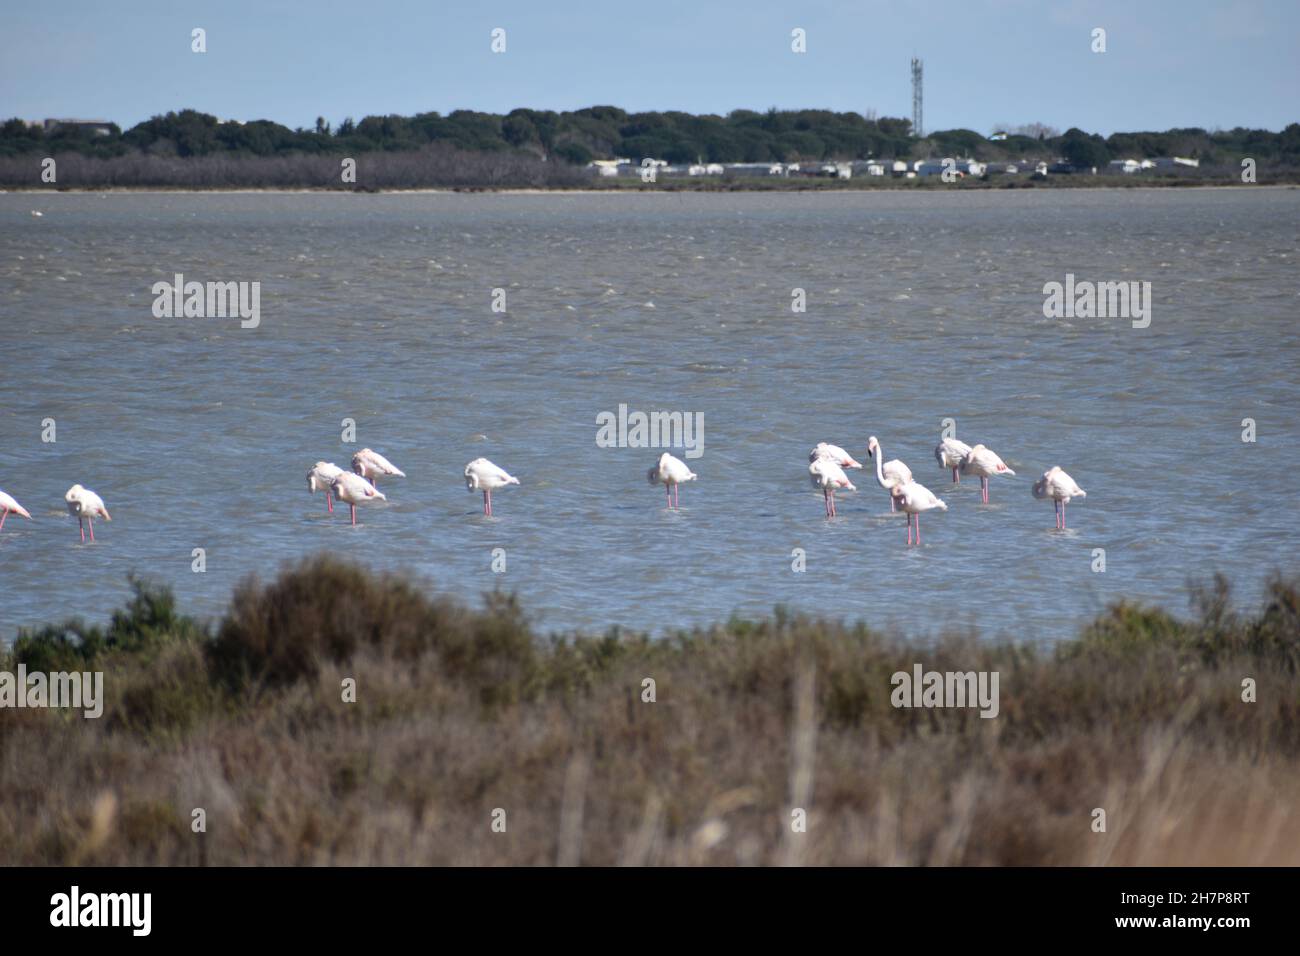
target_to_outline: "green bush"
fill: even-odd
[[[177,612],[174,594],[168,587],[153,584],[132,575],[128,578],[134,595],[126,607],[113,612],[108,628],[87,625],[81,618],[32,630],[20,630],[11,653],[13,664],[23,663],[29,671],[53,672],[92,669],[102,656],[112,653],[153,655],[159,648],[176,641],[193,641],[205,635],[202,627],[193,619]]]

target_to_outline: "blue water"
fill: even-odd
[[[543,629],[667,629],[790,607],[929,634],[960,629],[1049,641],[1067,635],[1108,602],[1124,596],[1184,608],[1187,582],[1223,570],[1251,603],[1270,571],[1297,571],[1300,386],[1300,190],[1263,188],[687,195],[0,194],[0,485],[34,513],[31,523],[11,515],[0,533],[0,636],[73,614],[101,620],[126,597],[128,571],[172,584],[190,613],[220,615],[237,580],[322,549],[421,577],[430,589],[473,600],[492,587],[516,589]],[[949,504],[949,512],[922,517],[923,546],[907,548],[904,523],[864,471],[830,522],[806,477],[806,453],[819,439],[843,444],[863,462],[870,434]],[[674,514],[645,479],[657,449],[597,447],[596,416],[619,407],[703,414],[704,452]],[[390,502],[361,512],[357,528],[306,491],[304,473],[319,458],[342,464],[362,445],[383,452],[410,476],[380,483]],[[261,282],[261,326],[242,330],[236,318],[155,319],[151,286],[180,272],[188,279]],[[1044,318],[1042,285],[1069,274],[1097,281],[1151,281],[1153,321]],[[993,480],[990,506],[979,505],[976,481],[954,488],[931,456],[944,418],[955,418],[958,438],[987,443],[1019,474]],[[1059,463],[1089,492],[1069,509],[1070,531],[1054,532],[1052,505],[1030,497],[1033,478]],[[522,481],[496,496],[491,520],[460,477],[466,461],[486,455]],[[75,481],[100,492],[114,518],[84,547],[62,496]],[[807,313],[791,312],[792,289],[807,291]],[[341,442],[343,418],[357,422],[356,445]],[[1242,442],[1242,419],[1254,418],[1259,440]],[[206,573],[192,571],[193,548],[206,549]],[[493,288],[505,290],[506,313],[492,312]],[[42,420],[55,419],[56,442],[42,442]],[[506,573],[492,572],[494,548],[505,549]],[[806,552],[806,573],[791,570],[795,548]],[[1106,572],[1093,572],[1096,548],[1105,549]]]

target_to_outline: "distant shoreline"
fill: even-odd
[[[896,184],[874,182],[774,184],[668,183],[601,186],[558,186],[542,187],[488,186],[396,187],[356,189],[312,186],[281,187],[215,186],[63,186],[54,188],[26,186],[0,188],[0,194],[169,193],[384,195],[401,194],[466,194],[481,193],[531,195],[565,194],[570,195],[608,195],[767,193],[912,192],[967,192],[1094,189],[1126,190],[1177,189],[1295,189],[1300,187],[1300,180],[1249,184],[1225,182],[1154,181],[1132,182],[1089,176],[1089,182],[1057,182],[1051,181],[942,184],[918,183],[914,180]]]

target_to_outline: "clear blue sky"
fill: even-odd
[[[538,0],[452,3],[445,0],[365,0],[288,3],[281,0],[84,0],[23,4],[9,0],[0,31],[0,116],[107,118],[127,127],[158,113],[188,107],[234,119],[270,119],[292,126],[311,126],[319,114],[335,124],[345,116],[467,109],[502,112],[521,106],[561,110],[608,103],[629,109],[725,113],[735,108],[824,108],[910,117],[910,56],[925,59],[925,127],[931,130],[966,126],[987,134],[996,124],[1037,122],[1104,133],[1189,126],[1280,128],[1300,118],[1300,0],[950,0],[944,3],[915,0]],[[190,53],[190,30],[207,29],[208,53]],[[507,53],[490,53],[490,30],[507,30]],[[1090,52],[1092,28],[1107,29],[1107,53]],[[791,53],[790,31],[807,30],[808,53]]]

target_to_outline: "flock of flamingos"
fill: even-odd
[[[356,524],[356,505],[387,499],[377,488],[378,477],[406,477],[404,473],[381,455],[366,447],[352,456],[350,473],[329,462],[318,461],[307,474],[308,492],[325,491],[328,512],[332,513],[334,500],[349,504],[352,524]],[[870,436],[866,452],[875,462],[875,480],[890,494],[891,510],[908,514],[908,545],[920,542],[919,514],[933,510],[947,511],[945,501],[913,479],[911,470],[900,459],[885,461],[878,438]],[[944,437],[935,448],[935,457],[943,471],[951,470],[954,483],[960,483],[960,475],[974,475],[980,478],[982,502],[989,503],[989,478],[1016,475],[998,455],[980,443],[972,447],[953,438]],[[862,465],[840,446],[823,442],[810,451],[808,472],[812,485],[823,493],[827,518],[836,516],[836,490],[856,490],[844,468],[861,469]],[[483,493],[483,515],[492,516],[492,491],[519,484],[519,480],[484,457],[468,462],[463,472],[468,491]],[[1058,466],[1053,466],[1032,487],[1034,498],[1052,499],[1056,505],[1056,530],[1066,530],[1065,505],[1074,497],[1087,497],[1083,489]],[[112,520],[101,496],[77,483],[65,495],[66,508],[79,522],[82,543],[86,540],[87,525],[94,542],[93,519]],[[648,473],[650,485],[664,485],[669,509],[677,509],[679,485],[699,477],[682,461],[666,451]],[[31,520],[31,515],[13,498],[0,489],[0,530],[10,512]]]

